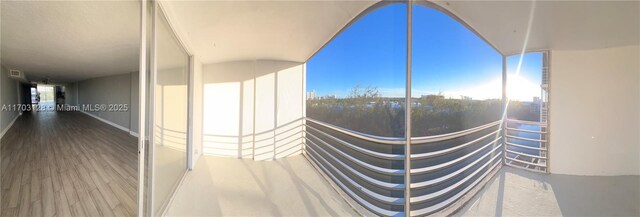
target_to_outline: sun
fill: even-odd
[[[509,100],[520,101],[532,101],[534,96],[540,97],[540,86],[534,83],[519,75],[515,74],[509,74],[507,81],[507,96]]]

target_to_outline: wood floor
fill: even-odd
[[[136,212],[137,164],[137,139],[126,132],[106,124],[79,112],[31,112],[23,114],[1,140],[1,196],[2,216],[134,216]]]

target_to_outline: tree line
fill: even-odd
[[[358,85],[352,88],[346,98],[331,98],[307,99],[307,116],[314,119],[345,128],[377,136],[394,137],[404,137],[405,121],[405,98],[383,97],[375,86],[362,87]],[[446,98],[443,93],[412,98],[411,127],[413,137],[436,135],[464,130],[496,121],[501,118],[502,103],[500,99],[476,100],[466,97],[460,97],[463,99]],[[509,115],[531,119],[538,116],[522,103],[518,102],[510,102]]]

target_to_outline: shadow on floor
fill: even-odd
[[[549,174],[539,174],[508,167],[503,167],[482,191],[477,194],[457,215],[470,216],[640,216],[640,176],[584,176]]]
[[[189,172],[186,178],[176,194],[174,201],[167,212],[167,216],[354,216],[358,215],[309,163],[302,155],[298,155],[271,161],[254,161],[250,159],[242,159],[207,156],[202,157],[198,162],[193,171]]]

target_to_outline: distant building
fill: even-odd
[[[306,99],[308,100],[312,100],[316,99],[316,94],[315,90],[310,91],[312,92],[307,92],[306,95]]]
[[[533,97],[533,102],[529,105],[530,107],[530,112],[533,113],[539,113],[540,111],[541,101],[540,97]]]

